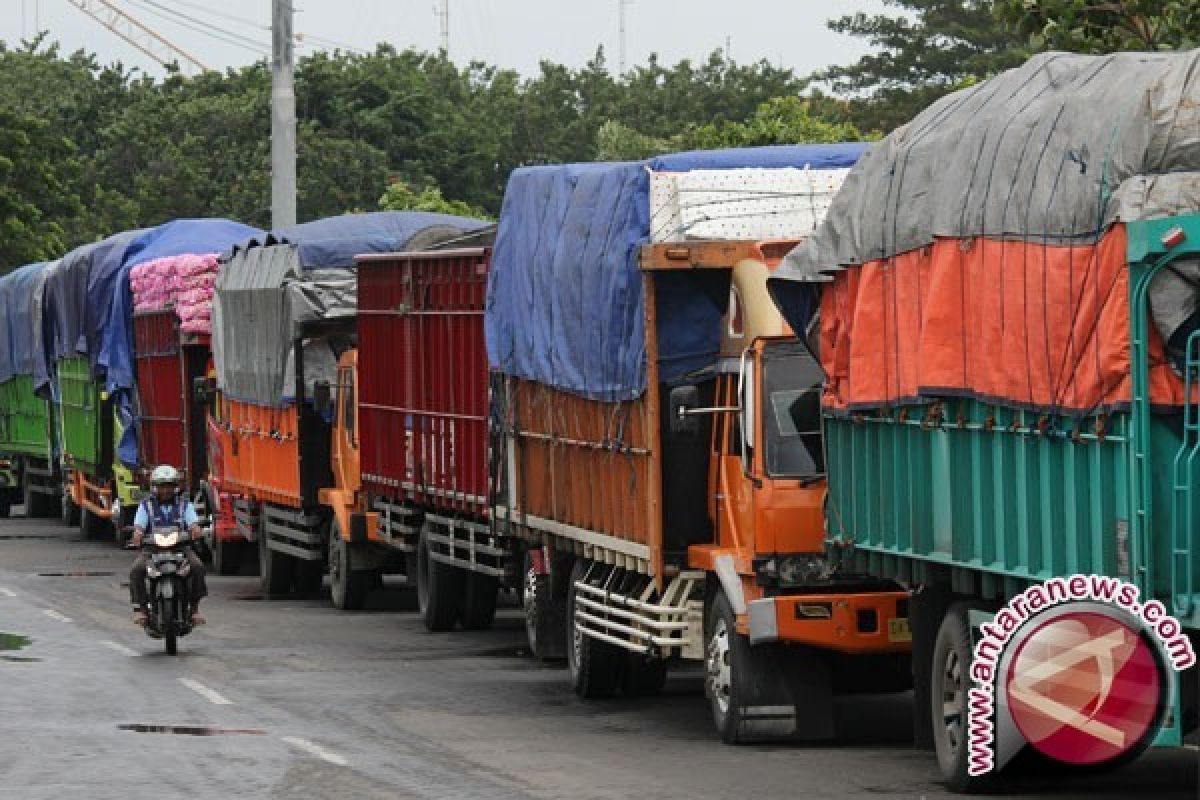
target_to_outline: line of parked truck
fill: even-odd
[[[1200,207],[1144,202],[1155,213],[1110,215],[1104,198],[1089,235],[935,223],[924,238],[907,213],[945,193],[971,207],[975,173],[937,176],[924,135],[941,124],[943,153],[997,133],[992,172],[1004,173],[1002,146],[1013,111],[982,85],[874,145],[818,145],[685,153],[638,162],[518,168],[510,178],[498,224],[415,211],[349,215],[265,233],[227,220],[184,220],[116,236],[0,278],[0,516],[21,502],[30,516],[60,516],[87,536],[125,536],[153,465],[175,464],[209,524],[208,550],[221,575],[256,562],[265,594],[318,591],[327,577],[333,605],[357,610],[388,573],[406,575],[429,631],[490,626],[501,588],[519,592],[531,654],[566,661],[573,690],[586,698],[655,693],[676,660],[701,661],[715,728],[725,742],[832,737],[834,692],[914,690],[916,741],[933,747],[951,785],[966,789],[966,678],[951,667],[969,653],[971,628],[1031,583],[1077,572],[1122,576],[1170,607],[1194,642],[1200,623],[1197,402],[1200,338],[1185,330],[1182,358],[1173,370],[1167,354],[1180,339],[1150,312],[1155,276],[1200,271]],[[1194,670],[1173,686],[1158,743],[1178,745],[1198,715]],[[1170,169],[1179,181],[1199,180],[1200,153],[1188,151]],[[197,257],[220,256],[212,281],[184,271]],[[1092,62],[1080,58],[1056,87],[1064,93]],[[1114,180],[1136,182],[1145,171],[1130,157]],[[1160,58],[1165,74],[1183,69],[1186,54]],[[1012,191],[1032,180],[1018,169],[1003,179]],[[975,109],[955,128],[953,102]],[[910,195],[896,176],[912,165]]]

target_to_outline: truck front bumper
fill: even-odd
[[[911,650],[911,636],[907,616],[908,593],[900,591],[847,594],[791,595],[763,598],[747,603],[748,633],[752,645],[776,642],[808,645],[850,654],[905,652]]]

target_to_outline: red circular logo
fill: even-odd
[[[1066,763],[1087,764],[1102,763],[1140,746],[1159,723],[1165,684],[1158,659],[1143,635],[1121,620],[1100,612],[1069,612],[1044,622],[1023,641],[1011,661],[1005,686],[1012,718],[1025,739],[1045,755]]]

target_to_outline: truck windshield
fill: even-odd
[[[824,474],[825,468],[821,430],[820,402],[823,378],[821,369],[803,345],[798,342],[769,343],[763,350],[763,424],[766,472],[772,477],[806,477]]]

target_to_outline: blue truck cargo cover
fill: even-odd
[[[650,241],[649,173],[704,169],[789,168],[835,169],[852,167],[868,147],[863,143],[783,146],[678,153],[642,161],[529,167],[514,171],[506,188],[489,279],[486,330],[489,364],[504,373],[554,386],[593,399],[612,402],[635,398],[646,390],[643,290],[637,260],[639,247]],[[693,275],[660,276],[656,283],[660,380],[667,383],[684,382],[689,374],[712,363],[719,348],[719,323],[728,297]]]
[[[43,262],[21,267],[0,278],[0,383],[6,382],[17,376],[33,375],[35,361],[35,352],[40,342],[41,303],[47,263]]]
[[[86,354],[95,370],[102,342],[103,330],[108,321],[114,284],[128,249],[146,231],[136,230],[116,234],[98,242],[85,245],[71,251],[47,270],[44,291],[42,346],[35,351],[34,384],[37,391],[46,393],[55,373],[55,365],[58,360]]]

